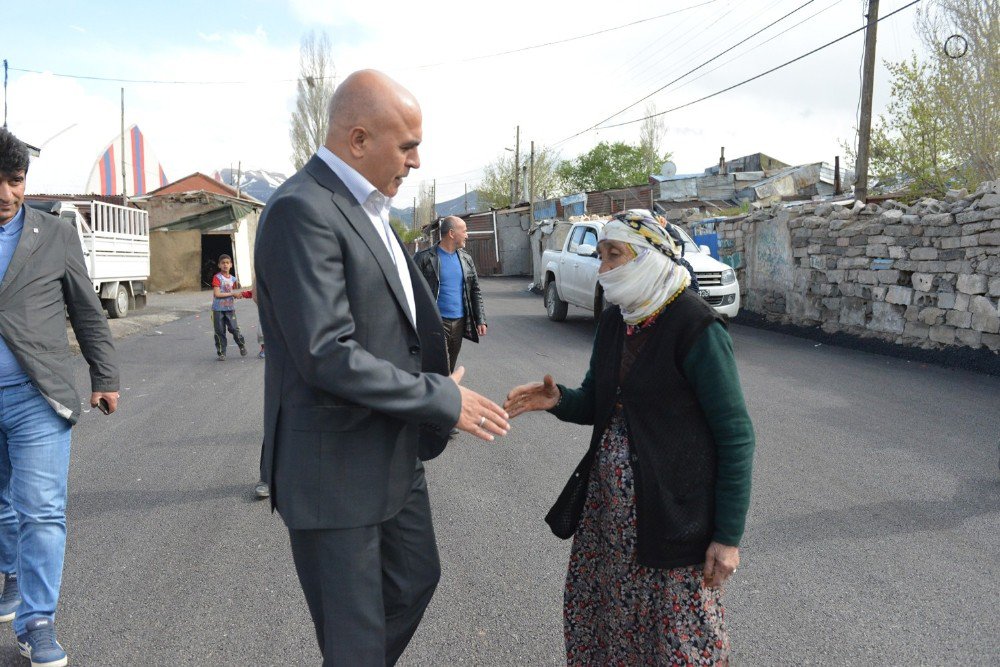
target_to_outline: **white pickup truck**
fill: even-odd
[[[146,302],[146,284],[150,271],[150,257],[148,211],[97,201],[54,201],[47,199],[32,199],[29,195],[24,202],[29,206],[57,216],[73,225],[79,237],[88,271],[95,290],[110,318],[125,317],[130,309],[144,307]]]
[[[549,318],[554,321],[565,321],[569,304],[593,311],[596,319],[607,305],[597,278],[600,262],[597,257],[596,249],[600,231],[606,221],[591,220],[576,223],[571,227],[562,250],[545,250],[542,256],[545,307]],[[740,305],[739,285],[732,268],[710,256],[707,248],[698,246],[683,229],[673,226],[684,240],[684,258],[691,264],[697,277],[701,296],[721,314],[731,318],[737,315]]]

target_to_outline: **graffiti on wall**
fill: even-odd
[[[782,217],[762,220],[755,224],[747,240],[747,281],[750,288],[764,289],[782,292],[791,290],[793,285],[793,272],[791,239],[786,217]]]

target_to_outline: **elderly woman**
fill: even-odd
[[[512,417],[531,410],[547,410],[563,421],[594,425],[589,449],[546,519],[557,536],[573,539],[564,595],[564,626],[568,665],[645,664],[727,664],[729,647],[722,602],[722,585],[736,569],[749,501],[754,434],[742,394],[731,341],[722,319],[691,289],[689,272],[676,262],[681,250],[662,226],[645,211],[629,211],[606,224],[597,248],[601,261],[598,277],[610,306],[601,316],[587,374],[578,389],[555,384],[552,377],[512,389],[504,407]]]

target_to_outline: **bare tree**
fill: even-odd
[[[433,182],[424,180],[420,182],[417,198],[416,209],[414,212],[414,225],[415,229],[419,229],[433,221],[434,207],[434,201]]]
[[[648,103],[645,109],[645,118],[640,127],[639,146],[643,159],[643,165],[647,175],[659,173],[662,163],[669,159],[670,153],[660,154],[661,146],[666,133],[666,127],[663,116],[657,116],[657,109],[655,103]]]
[[[510,203],[510,198],[515,169],[513,154],[505,152],[484,168],[483,177],[477,187],[480,202],[493,208],[507,208]],[[536,202],[549,197],[558,196],[565,193],[565,185],[558,171],[560,162],[559,155],[553,148],[536,148],[534,163],[534,195]],[[528,184],[523,183],[523,189],[527,194]]]
[[[328,104],[336,86],[336,72],[332,57],[329,37],[325,32],[317,36],[315,32],[311,31],[301,39],[299,64],[300,68],[297,90],[296,107],[291,116],[290,138],[292,149],[292,160],[296,170],[301,169],[325,140],[328,124]]]

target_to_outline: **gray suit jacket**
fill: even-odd
[[[426,459],[440,452],[461,411],[460,392],[450,378],[441,319],[428,289],[405,251],[415,297],[417,327],[411,324],[399,275],[383,242],[355,198],[322,160],[314,156],[306,166],[286,181],[270,199],[261,218],[255,252],[258,304],[266,345],[262,474],[270,482],[272,503],[290,529],[334,529],[377,524],[398,513],[411,487],[419,453]]]
[[[25,218],[20,240],[0,285],[0,334],[24,371],[58,414],[75,424],[79,416],[80,400],[75,388],[73,359],[68,344],[65,315],[67,311],[83,355],[89,364],[92,391],[117,391],[119,387],[118,371],[114,362],[114,348],[107,320],[88,274],[77,232],[70,224],[56,217],[25,206]]]

